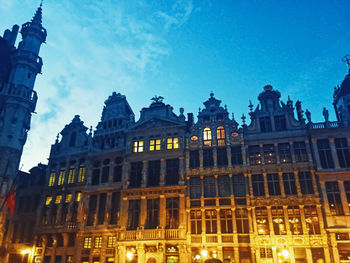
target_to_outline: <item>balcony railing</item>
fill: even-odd
[[[331,121],[333,122],[328,121],[328,122],[310,123],[307,124],[307,127],[310,129],[317,129],[332,128],[336,128],[344,126],[348,126],[346,125],[348,124],[336,121]]]
[[[38,99],[36,92],[22,85],[10,85],[6,84],[1,87],[0,88],[0,95],[9,96],[20,98],[27,101],[32,104],[32,109],[33,111],[35,107]]]
[[[147,229],[143,230],[122,231],[119,236],[120,236],[119,240],[151,240],[164,239],[168,240],[185,239],[185,235],[183,230],[181,229]]]

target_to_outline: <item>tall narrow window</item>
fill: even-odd
[[[103,166],[102,170],[101,183],[107,183],[109,180],[109,166]]]
[[[114,248],[116,245],[116,236],[109,236],[108,239],[107,244],[107,248]]]
[[[177,159],[167,159],[166,162],[166,175],[165,182],[166,180],[166,185],[177,185],[179,180],[179,159],[175,158]]]
[[[120,206],[120,193],[118,192],[113,192],[112,194],[110,210],[110,214],[109,223],[112,224],[117,224],[119,216]]]
[[[203,150],[203,167],[207,168],[208,167],[212,167],[214,165],[213,158],[213,153],[211,149],[206,149],[208,150]]]
[[[179,147],[179,139],[176,137],[172,138],[167,138],[167,149],[178,149]]]
[[[212,136],[210,128],[206,127],[208,128],[204,128],[203,133],[203,139],[204,145],[209,146],[211,146],[212,142]]]
[[[81,165],[79,168],[78,182],[84,182],[85,176],[85,166]]]
[[[224,233],[233,233],[233,229],[232,222],[233,218],[232,217],[232,210],[230,209],[222,209],[220,210],[220,214],[221,232]]]
[[[190,198],[192,198],[196,199],[201,197],[201,179],[197,177],[190,179]]]
[[[348,205],[349,207],[350,205],[350,181],[344,181],[344,187],[347,199]]]
[[[122,165],[116,165],[114,166],[113,175],[113,182],[121,182],[122,177],[123,167]]]
[[[256,215],[257,231],[259,235],[267,235],[270,233],[269,228],[269,224],[267,211],[266,207],[256,207],[255,211]]]
[[[276,115],[278,116],[274,116],[274,120],[275,126],[276,131],[283,131],[287,130],[286,124],[286,120],[284,115]]]
[[[161,150],[161,139],[152,139],[148,142],[150,143],[149,148],[150,151],[156,151]]]
[[[339,138],[335,139],[335,144],[340,167],[343,168],[349,168],[350,166],[350,151],[348,143],[346,138]]]
[[[220,126],[217,129],[217,136],[218,146],[224,146],[225,144],[225,132],[224,127]]]
[[[274,146],[273,144],[266,144],[268,145],[263,145],[264,160],[265,164],[275,164],[276,162],[276,155],[275,151]]]
[[[179,224],[179,198],[167,198],[166,201],[166,228],[169,229],[177,229]]]
[[[199,152],[198,150],[193,150],[195,151],[190,151],[190,161],[189,165],[191,169],[198,168],[199,168],[200,165]]]
[[[89,201],[89,209],[88,214],[87,221],[86,225],[88,226],[92,226],[94,222],[95,212],[96,214],[97,202],[97,195],[91,195]]]
[[[140,140],[138,141],[134,141],[133,144],[133,152],[137,153],[139,152],[143,152],[144,150],[144,141]]]
[[[272,130],[271,120],[270,117],[260,117],[259,120],[261,132],[271,132]]]
[[[249,232],[248,213],[247,209],[243,208],[236,208],[236,219],[237,229],[237,233],[244,234],[250,233]]]
[[[313,186],[312,177],[311,173],[307,171],[303,172],[299,172],[298,174],[301,191],[302,194],[313,194],[314,192]]]
[[[304,206],[305,221],[306,221],[308,233],[311,234],[320,234],[319,218],[317,213],[316,206]]]
[[[218,184],[219,196],[222,197],[229,197],[231,194],[231,188],[230,179],[228,175],[220,175],[218,178]]]
[[[72,167],[69,169],[68,178],[68,184],[70,184],[74,183],[75,175],[75,171],[74,167]]]
[[[49,182],[48,186],[54,186],[56,173],[55,171],[51,171],[50,173]]]
[[[288,143],[281,143],[279,144],[278,145],[278,150],[281,164],[282,163],[291,163],[292,161],[291,153],[290,148],[290,144]]]
[[[303,234],[302,225],[301,221],[300,210],[298,206],[289,206],[288,209],[288,219],[291,233],[294,235],[299,235]]]
[[[100,194],[99,207],[97,219],[98,219],[97,222],[99,224],[104,224],[105,219],[106,207],[106,200],[107,196],[104,192],[103,194]]]
[[[267,179],[269,194],[272,195],[279,195],[281,194],[280,187],[279,177],[278,174],[267,174]]]
[[[202,224],[201,211],[199,210],[193,210],[191,211],[190,212],[191,231],[191,234],[201,234],[202,232]]]
[[[216,179],[212,176],[207,176],[205,177],[204,178],[204,197],[215,197],[216,195],[216,184],[215,186]]]
[[[160,160],[157,160],[153,161],[149,161],[148,164],[148,177],[147,182],[148,186],[157,186],[159,185],[160,173]]]
[[[92,237],[86,237],[85,236],[84,241],[83,247],[86,248],[91,248],[92,244]]]
[[[235,174],[232,178],[233,188],[235,198],[236,197],[245,197],[246,195],[246,181],[244,175],[240,174],[236,175]]]
[[[326,182],[326,184],[325,184],[328,200],[329,205],[330,209],[332,215],[343,215],[344,213],[340,196],[339,185],[338,187],[338,182]]]
[[[100,161],[96,161],[93,166],[94,167],[92,173],[92,180],[91,184],[94,185],[98,185],[100,182],[100,172],[101,168],[100,170],[101,163]]]
[[[220,167],[225,166],[229,165],[228,164],[227,152],[226,147],[224,148],[218,148],[217,151],[217,165]]]
[[[102,238],[100,235],[99,237],[95,237],[95,246],[93,247],[97,248],[101,248],[102,246]]]
[[[73,132],[70,137],[69,146],[70,147],[75,147],[76,145],[76,141],[77,133],[75,132]]]
[[[130,176],[129,180],[130,182],[130,187],[140,187],[141,185],[142,175],[142,171],[143,163],[141,162],[133,162],[131,163]]]
[[[249,146],[248,151],[249,157],[249,161],[250,165],[261,165],[261,157],[260,146],[258,145],[254,145],[256,146]]]
[[[217,211],[213,209],[209,210],[205,210],[205,214],[206,232],[208,234],[212,234],[217,233]]]
[[[65,169],[61,169],[59,174],[58,185],[63,185],[64,184],[65,174]]]
[[[154,229],[158,227],[159,225],[159,199],[148,199],[147,202],[147,217],[146,228],[149,229]]]
[[[317,140],[317,145],[320,159],[321,165],[322,168],[325,169],[334,168],[334,164],[333,160],[329,143],[328,139],[319,139],[321,140]]]
[[[295,158],[296,162],[307,162],[308,160],[308,156],[307,154],[305,142],[295,142],[293,143]]]
[[[297,193],[295,178],[294,173],[284,173],[283,176],[283,181],[285,193],[287,195],[296,195]]]
[[[280,206],[276,206],[278,207],[272,207],[271,209],[273,225],[275,235],[285,235],[286,233],[285,221],[284,216],[284,212],[282,207]]]
[[[252,175],[251,179],[252,179],[253,192],[254,196],[264,196],[265,194],[264,182],[264,178],[262,174],[254,174],[256,175]]]
[[[127,227],[128,230],[136,230],[139,225],[140,207],[140,200],[129,200],[128,218]]]
[[[243,163],[242,156],[241,146],[233,146],[235,147],[231,147],[231,163],[233,166],[236,165],[241,165]]]

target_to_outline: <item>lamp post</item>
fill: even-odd
[[[31,251],[29,250],[31,249],[25,249],[21,251],[21,256],[22,254],[21,259],[21,263],[26,263],[24,262],[23,262],[25,255],[29,255]],[[28,258],[27,256],[27,260],[28,262]]]

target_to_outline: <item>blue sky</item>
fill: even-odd
[[[281,92],[283,101],[290,95],[293,101],[301,100],[303,109],[310,109],[314,123],[322,120],[322,109],[324,105],[330,110],[331,118],[335,119],[332,107],[332,95],[334,86],[339,85],[347,72],[346,65],[340,61],[344,55],[350,53],[350,0],[320,0],[316,1],[288,0],[281,1],[265,0],[233,0],[229,1],[209,0],[169,0],[165,1],[109,0],[43,0],[43,24],[48,32],[47,43],[43,45],[40,54],[44,60],[43,73],[37,77],[35,89],[38,93],[39,98],[31,129],[22,159],[23,169],[27,170],[39,162],[47,163],[50,147],[59,131],[79,113],[86,126],[96,126],[100,118],[104,101],[114,90],[125,95],[138,118],[141,108],[149,105],[151,96],[158,95],[165,97],[165,102],[171,104],[177,114],[180,107],[185,107],[185,113],[192,112],[196,115],[211,91],[234,113],[237,121],[241,123],[240,115],[248,113],[249,99],[256,105],[258,95],[266,84],[270,84]],[[34,0],[0,0],[0,28],[2,32],[16,23],[20,25],[31,19],[40,1]]]

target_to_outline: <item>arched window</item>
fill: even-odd
[[[70,147],[75,147],[76,143],[76,136],[77,136],[76,132],[73,132],[70,137],[69,146]]]
[[[211,132],[210,127],[209,129],[208,127],[204,129],[203,132],[203,140],[205,145],[210,146],[211,146],[212,135]]]
[[[219,126],[217,129],[217,135],[218,145],[221,146],[225,145],[225,131],[223,126]]]

